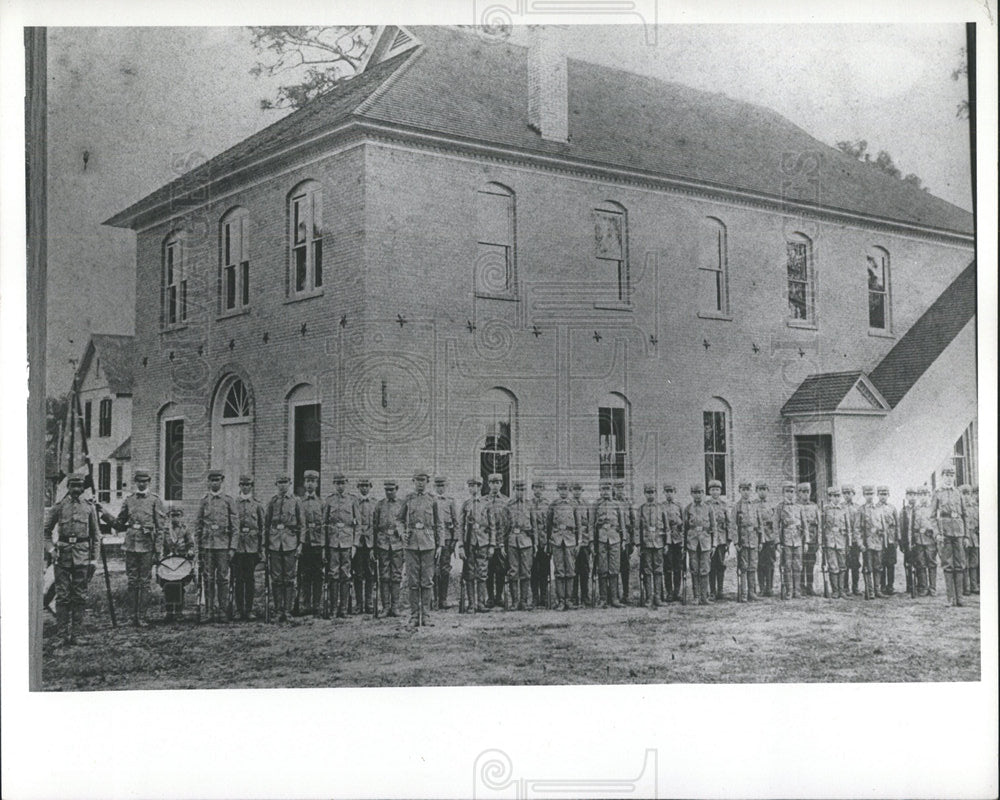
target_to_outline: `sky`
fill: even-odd
[[[134,333],[135,234],[101,225],[102,221],[181,174],[192,160],[213,156],[288,113],[260,110],[260,98],[273,97],[280,80],[254,77],[249,72],[257,59],[247,28],[49,28],[49,204],[47,393],[67,392],[74,368],[91,333]],[[641,26],[549,26],[549,35],[558,37],[569,56],[610,65],[771,107],[821,141],[867,139],[871,153],[886,149],[903,173],[916,172],[935,195],[971,210],[968,126],[954,111],[967,94],[964,82],[950,79],[966,39],[960,24],[878,25],[697,25],[660,26],[654,45],[647,44]],[[526,31],[514,30],[513,40],[526,44]]]

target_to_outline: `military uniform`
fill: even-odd
[[[854,486],[844,484],[841,488],[844,506],[849,515],[852,534],[851,541],[847,553],[847,570],[850,574],[850,593],[855,596],[859,595],[859,581],[861,569],[861,555],[863,547],[863,541],[861,525],[861,507],[854,503]],[[846,597],[848,591],[847,578],[845,572],[843,591]]]
[[[199,547],[201,563],[201,577],[205,582],[205,594],[208,614],[211,619],[217,621],[222,618],[222,609],[228,600],[229,570],[234,553],[237,516],[234,499],[220,491],[211,490],[204,495],[200,502],[195,525],[195,536]],[[220,487],[224,476],[221,471],[213,470],[207,475],[210,482],[217,481]],[[216,590],[213,598],[213,584]]]
[[[621,585],[620,600],[623,605],[630,605],[630,574],[631,558],[633,551],[632,539],[636,521],[634,507],[625,494],[625,482],[617,479],[613,484],[612,499],[619,503],[622,509],[625,522],[625,527],[622,532],[620,563],[620,571]],[[619,587],[615,585],[616,591]]]
[[[246,494],[242,491],[235,499],[238,524],[235,541],[235,553],[233,561],[235,606],[237,613],[242,620],[256,619],[253,608],[255,596],[255,574],[256,566],[261,559],[265,526],[265,513],[263,507],[252,494],[253,480],[248,476],[241,476],[240,481],[241,491],[246,486]]]
[[[888,503],[889,489],[885,486],[879,486],[877,491],[879,499],[878,506],[882,513],[885,533],[885,541],[882,553],[881,586],[883,594],[890,595],[894,594],[895,566],[898,560],[897,550],[899,535],[898,515],[895,507]]]
[[[622,543],[628,535],[627,511],[620,502],[606,495],[605,489],[610,489],[610,483],[601,481],[602,496],[593,505],[590,516],[591,524],[591,539],[594,543],[602,603],[602,607],[621,607],[617,594],[617,578],[621,573],[621,563]]]
[[[781,548],[782,599],[796,598],[802,567],[802,552],[806,525],[801,506],[795,500],[795,483],[786,482],[782,484],[783,492],[783,499],[778,505],[775,512],[776,526]]]
[[[941,471],[942,478],[948,478],[945,485],[935,491],[929,509],[929,516],[937,524],[941,559],[949,599],[952,605],[962,606],[962,577],[966,567],[966,506],[960,491],[950,484],[954,475],[954,468],[948,467]]]
[[[463,503],[460,514],[462,538],[463,571],[462,575],[469,606],[479,612],[487,612],[486,582],[488,578],[488,570],[495,548],[494,530],[489,517],[489,504],[479,491],[482,481],[478,478],[472,478],[467,481],[471,496]]]
[[[694,594],[698,599],[699,605],[708,605],[709,581],[712,554],[714,550],[712,536],[715,525],[711,508],[703,499],[703,488],[696,484],[691,487],[692,502],[687,505],[684,511],[684,533],[692,580]]]
[[[431,625],[430,615],[435,557],[438,553],[443,537],[442,523],[438,514],[438,505],[431,496],[423,490],[423,484],[427,479],[427,473],[416,473],[414,479],[417,483],[417,490],[403,502],[397,516],[398,521],[403,524],[411,624]]]
[[[116,529],[125,532],[123,544],[127,579],[131,622],[136,626],[145,625],[151,573],[154,562],[159,562],[158,553],[162,550],[163,540],[168,524],[166,509],[160,498],[148,491],[149,471],[137,470],[133,476],[137,484],[146,484],[126,498],[118,516],[112,523]]]
[[[679,600],[682,584],[684,565],[684,531],[683,510],[680,505],[672,499],[676,488],[671,484],[663,484],[665,499],[662,505],[666,522],[666,539],[664,571],[664,589],[665,597],[668,602]]]
[[[852,536],[850,511],[841,503],[840,491],[832,486],[827,489],[828,499],[822,510],[821,518],[822,526],[822,543],[827,570],[829,574],[833,599],[843,599],[846,587],[843,580],[846,576],[847,554]]]
[[[532,523],[536,544],[531,573],[531,588],[532,604],[536,607],[544,607],[548,605],[548,584],[550,572],[550,559],[545,547],[545,525],[548,505],[542,494],[545,487],[541,481],[534,481],[531,486],[534,494],[529,501]]]
[[[865,583],[865,600],[881,597],[880,576],[882,560],[882,551],[885,540],[885,517],[882,509],[874,504],[874,488],[870,486],[863,486],[863,494],[867,502],[860,508],[863,555],[863,572]]]
[[[278,493],[269,501],[266,517],[266,544],[268,564],[276,611],[279,615],[279,621],[285,621],[294,601],[295,590],[296,561],[301,550],[302,532],[304,522],[300,498],[289,491],[289,478],[280,475],[277,481]]]
[[[376,501],[370,496],[371,480],[364,478],[357,481],[358,493],[354,498],[358,508],[357,544],[351,566],[354,586],[355,613],[373,613],[372,596],[374,581],[374,547],[372,518]]]
[[[651,604],[654,608],[660,606],[659,588],[662,582],[663,553],[666,547],[666,532],[669,524],[663,508],[655,499],[656,486],[648,483],[644,488],[646,502],[637,510],[637,524],[633,531],[633,545],[639,547],[640,556],[641,602],[643,606]]]
[[[737,535],[738,585],[737,601],[752,601],[756,599],[757,589],[757,572],[759,568],[759,553],[761,533],[760,514],[761,504],[749,498],[751,482],[745,481],[740,483],[741,499],[737,501],[733,508],[733,517]]]
[[[459,520],[454,498],[445,494],[446,482],[444,478],[440,477],[434,479],[437,493],[435,499],[438,505],[438,511],[443,527],[443,539],[436,570],[435,589],[435,595],[437,607],[443,610],[450,608],[448,597],[452,567],[452,558],[458,541],[459,531]]]
[[[559,496],[550,503],[547,513],[546,528],[546,546],[554,559],[556,610],[569,610],[569,599],[579,543],[579,521],[578,508],[575,502],[567,496],[569,486],[561,480],[557,485]]]
[[[492,606],[502,606],[505,592],[507,567],[504,547],[507,537],[508,524],[507,505],[510,499],[499,491],[499,483],[493,483],[490,494],[486,495],[485,500],[488,510],[490,523],[493,527],[494,540],[496,545],[491,556],[488,567],[487,584],[488,604]],[[495,480],[502,480],[498,474],[494,474],[489,477]],[[495,486],[496,492],[492,492]]]
[[[963,581],[963,594],[979,594],[979,553],[980,549],[979,526],[979,507],[971,485],[965,484],[960,489],[966,509],[966,529],[967,537],[966,556],[967,566]]]
[[[68,481],[69,493],[54,507],[44,528],[45,539],[50,541],[54,527],[59,524],[58,540],[55,545],[54,564],[56,599],[56,613],[59,632],[67,644],[75,644],[76,638],[75,629],[82,629],[84,620],[87,586],[94,569],[93,565],[99,540],[99,527],[95,507],[80,496],[83,489],[83,476],[72,475]]]
[[[327,496],[323,505],[322,522],[329,588],[330,603],[331,607],[336,603],[336,618],[346,618],[351,585],[351,566],[358,540],[359,512],[355,498],[345,493],[346,477],[337,473],[332,479],[338,490]]]
[[[382,606],[387,610],[387,616],[394,617],[398,615],[398,606],[404,559],[404,546],[398,523],[398,516],[403,503],[396,499],[397,482],[389,480],[384,482],[385,498],[377,502],[372,515],[372,522],[375,540]]]
[[[529,590],[531,565],[533,561],[536,542],[530,502],[524,498],[525,481],[515,481],[515,496],[508,505],[507,510],[509,525],[506,544],[511,602],[512,607],[516,604],[517,610],[527,610],[526,602]]]
[[[316,615],[320,614],[324,584],[324,574],[328,560],[324,521],[325,509],[324,502],[317,493],[319,472],[314,470],[306,470],[304,474],[305,492],[301,499],[302,527],[301,550],[298,561],[299,591],[304,603],[303,613]],[[350,578],[349,564],[346,581]]]
[[[708,483],[710,495],[704,502],[712,508],[713,528],[712,532],[713,544],[713,551],[710,564],[709,583],[710,594],[713,599],[722,600],[724,593],[723,587],[726,568],[726,561],[730,545],[733,538],[733,519],[729,505],[717,494],[711,495],[713,488],[721,492],[722,486],[721,481],[714,479]]]
[[[914,570],[917,583],[916,592],[918,596],[936,595],[937,544],[933,525],[929,516],[927,506],[918,504],[919,491],[907,488],[907,502],[899,516],[900,523],[901,543]]]
[[[803,573],[799,588],[800,592],[804,595],[814,596],[814,572],[820,545],[820,513],[818,505],[810,500],[812,488],[808,482],[798,483],[797,492],[798,492],[797,503],[801,508],[804,522],[803,535]]]
[[[170,523],[167,527],[163,543],[162,557],[174,556],[189,559],[194,558],[194,541],[186,525],[182,519],[184,513],[182,508],[175,506],[168,511]],[[180,581],[162,582],[166,612],[166,621],[171,622],[183,615],[184,595],[185,583]]]
[[[758,481],[755,488],[758,494],[758,515],[760,526],[760,548],[758,578],[762,596],[773,597],[773,587],[774,569],[777,562],[780,544],[776,522],[775,507],[767,498],[768,484],[763,481]]]
[[[575,570],[572,581],[572,601],[578,605],[587,605],[590,601],[591,568],[593,557],[591,553],[590,534],[590,515],[591,507],[582,496],[583,484],[575,481],[571,486],[572,494],[571,501],[576,507],[578,533],[577,537],[578,545],[576,549]]]

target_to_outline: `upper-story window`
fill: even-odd
[[[594,209],[595,256],[601,269],[600,275],[611,279],[616,287],[616,300],[623,303],[630,302],[630,293],[628,259],[628,232],[627,211],[620,204],[608,201]]]
[[[313,181],[308,181],[295,189],[289,198],[290,250],[290,278],[291,294],[308,293],[321,289],[323,282],[323,214],[322,193],[319,184]]]
[[[475,272],[475,292],[479,295],[491,297],[513,297],[515,290],[516,247],[515,242],[515,195],[509,188],[491,182],[477,192],[477,246]]]
[[[249,218],[247,210],[243,208],[235,208],[228,212],[222,219],[220,226],[220,244],[219,307],[220,313],[234,312],[249,305],[250,258],[249,253]]]
[[[728,315],[729,309],[727,238],[725,225],[718,219],[708,217],[701,221],[698,258],[699,278],[699,310],[710,315]]]
[[[812,242],[801,234],[794,234],[786,240],[788,320],[815,324],[814,272]]]
[[[880,247],[873,247],[866,256],[867,265],[868,311],[869,328],[876,331],[885,332],[891,331],[891,301],[889,253]]]
[[[98,437],[110,437],[112,426],[112,399],[105,398],[100,401],[99,408],[99,428]]]
[[[182,236],[176,232],[169,235],[163,245],[163,273],[162,318],[164,326],[179,325],[187,320],[187,286],[186,269]]]

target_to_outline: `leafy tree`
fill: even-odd
[[[250,71],[255,77],[277,75],[287,72],[298,80],[278,87],[276,100],[263,98],[259,103],[263,110],[288,108],[297,109],[331,89],[341,81],[354,76],[375,32],[375,26],[275,26],[269,27],[251,27],[251,43],[261,58]]]
[[[868,140],[843,140],[836,142],[837,149],[855,159],[871,165],[891,176],[924,191],[928,191],[928,187],[923,186],[921,178],[913,173],[909,173],[904,176],[899,168],[895,165],[891,156],[887,151],[881,149],[873,159],[868,149]]]
[[[966,48],[960,48],[960,62],[958,67],[952,71],[951,75],[952,81],[957,81],[968,78],[968,61]],[[956,116],[961,119],[968,119],[969,115],[969,100],[967,99],[960,102],[956,109]]]

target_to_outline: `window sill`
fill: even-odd
[[[479,299],[496,300],[501,301],[516,302],[518,298],[515,293],[497,293],[475,292],[474,294],[475,298]]]
[[[184,323],[174,324],[162,327],[160,333],[162,335],[164,335],[182,331],[188,328],[188,323]]]
[[[285,299],[284,304],[289,304],[322,296],[323,294],[323,288],[300,292],[291,294]]]
[[[224,312],[216,316],[217,322],[225,319],[247,315],[250,313],[250,306],[246,306],[239,309]]]
[[[896,335],[890,331],[888,331],[881,329],[874,329],[870,328],[868,331],[868,335],[872,337],[890,339],[897,339]]]
[[[622,311],[631,312],[635,309],[632,303],[625,301],[600,301],[595,303],[594,301],[593,308],[599,310]]]
[[[729,314],[718,312],[713,312],[699,311],[697,313],[697,317],[703,319],[707,319],[725,321],[732,321],[733,317]]]
[[[786,323],[788,327],[809,330],[818,330],[818,325],[813,321],[797,319],[787,319]]]

